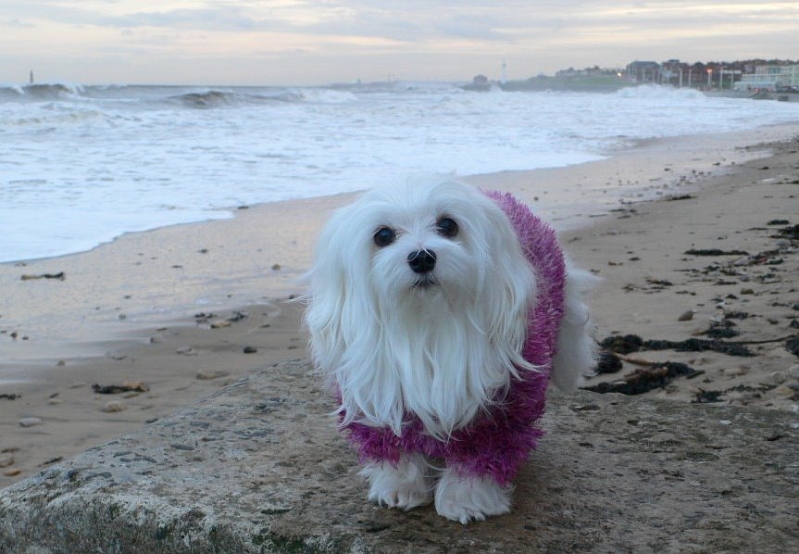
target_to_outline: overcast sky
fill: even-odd
[[[674,0],[633,2],[614,0],[318,0],[0,0],[0,83],[26,82],[31,69],[41,82],[240,85],[299,85],[364,80],[468,80],[479,72],[498,79],[505,60],[509,79],[521,79],[570,67],[619,67],[637,59],[661,61],[675,57],[687,62],[752,58],[799,58],[799,1]]]

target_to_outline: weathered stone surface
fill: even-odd
[[[799,433],[796,416],[783,412],[636,399],[582,392],[570,397],[553,394],[545,426],[549,432],[517,480],[513,514],[466,526],[441,519],[430,506],[406,513],[368,505],[352,451],[334,430],[332,410],[305,361],[282,363],[233,384],[211,398],[131,435],[105,444],[0,491],[0,552],[24,553],[73,552],[636,552],[789,552],[799,543]]]

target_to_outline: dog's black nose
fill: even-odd
[[[430,250],[420,250],[409,254],[407,260],[409,265],[414,272],[419,274],[428,273],[434,269],[436,261],[436,256],[434,252]]]

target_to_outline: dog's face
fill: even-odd
[[[484,282],[487,244],[482,232],[485,216],[477,206],[464,197],[459,187],[437,185],[434,189],[381,191],[373,194],[363,215],[365,228],[372,231],[366,245],[361,245],[369,254],[371,267],[367,278],[372,289],[380,296],[400,303],[402,298],[426,298],[443,293],[454,301],[456,296],[480,288]]]
[[[473,300],[476,295],[484,294],[489,285],[486,280],[495,269],[500,269],[509,252],[518,247],[507,219],[494,202],[475,189],[457,182],[445,181],[427,185],[409,184],[375,189],[337,214],[329,224],[320,243],[325,252],[317,252],[317,260],[327,257],[329,263],[322,264],[344,278],[348,284],[358,284],[361,294],[370,291],[375,302],[399,303],[443,295],[451,302]],[[333,276],[326,270],[326,279]]]
[[[414,221],[411,216],[405,225],[385,224],[378,227],[373,236],[373,241],[378,250],[375,254],[375,267],[384,266],[388,269],[395,266],[408,266],[401,273],[400,282],[396,284],[401,287],[408,281],[410,287],[423,289],[441,285],[441,279],[449,280],[453,273],[452,260],[457,258],[457,254],[461,249],[448,244],[457,239],[460,229],[458,222],[448,214],[435,215],[424,214],[421,221]],[[439,264],[437,252],[443,253],[443,263]],[[381,275],[391,272],[377,271]]]

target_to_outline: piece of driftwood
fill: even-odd
[[[30,280],[45,279],[66,280],[65,272],[56,273],[32,274],[23,274],[20,279],[24,281]]]

